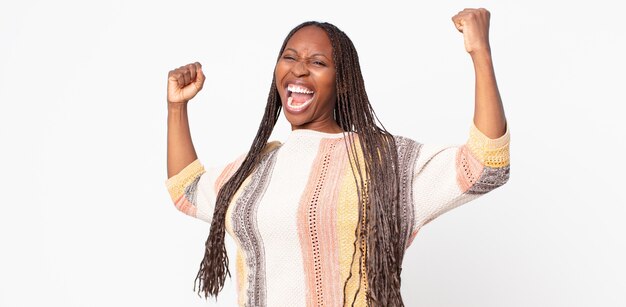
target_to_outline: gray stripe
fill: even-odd
[[[494,168],[485,166],[482,172],[480,177],[475,184],[471,186],[467,193],[470,194],[484,194],[504,184],[508,181],[510,168],[509,166],[504,167],[500,168]]]
[[[266,306],[266,290],[265,259],[263,243],[258,230],[257,215],[257,208],[261,198],[269,182],[268,177],[272,172],[276,158],[277,149],[275,149],[264,156],[257,168],[252,173],[250,182],[243,190],[236,201],[235,208],[232,215],[233,227],[234,232],[241,244],[241,247],[246,255],[246,265],[249,270],[247,278],[248,285],[246,306]]]
[[[401,216],[402,221],[401,232],[404,235],[405,249],[414,226],[415,216],[413,203],[412,182],[415,164],[419,154],[422,145],[410,139],[396,135],[395,139],[398,155],[398,165],[400,172],[399,184],[400,188],[400,193],[399,197],[402,209]]]
[[[194,180],[194,181],[189,184],[185,189],[184,193],[184,197],[194,206],[197,206],[197,193],[198,183],[201,177],[199,174]]]

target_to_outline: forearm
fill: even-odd
[[[168,105],[168,115],[167,150],[167,165],[168,179],[178,173],[188,165],[197,159],[197,157],[190,133],[187,111],[187,106],[186,102],[181,104],[172,104]]]
[[[487,136],[491,138],[497,138],[503,135],[506,131],[506,120],[503,106],[497,84],[490,50],[483,51],[476,51],[471,54],[475,71],[475,100],[474,123],[477,128]]]

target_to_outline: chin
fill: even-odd
[[[287,114],[287,112],[284,113],[285,117],[292,127],[300,127],[305,125],[310,122],[306,117],[304,114],[295,115],[293,114]]]

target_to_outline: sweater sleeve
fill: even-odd
[[[468,141],[463,146],[435,146],[423,145],[416,160],[413,177],[412,188],[414,211],[414,221],[412,234],[413,238],[419,229],[437,217],[446,212],[478,197],[506,183],[509,177],[509,143],[510,139],[508,127],[504,135],[496,139],[492,139],[484,135],[472,122]]]
[[[195,160],[178,173],[166,181],[166,186],[174,204],[177,209],[186,214],[200,219],[210,223],[213,213],[217,192],[215,188],[215,184],[220,172],[218,169],[213,168],[206,170],[199,160]]]
[[[218,193],[222,187],[235,173],[244,161],[246,154],[242,154],[235,160],[222,167],[205,169],[198,159],[189,164],[177,174],[168,179],[165,183],[171,198],[176,208],[180,211],[190,216],[198,218],[211,224]],[[266,143],[266,145],[260,155],[263,155],[279,147],[281,143],[277,141]]]

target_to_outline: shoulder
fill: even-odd
[[[394,138],[396,149],[399,155],[403,155],[412,154],[417,155],[422,148],[423,144],[411,138],[397,135],[393,135]]]
[[[413,145],[422,144],[417,141],[411,138],[410,138],[403,136],[397,135],[393,135],[394,140],[396,144],[397,147],[402,146]]]
[[[411,168],[415,163],[419,155],[420,149],[421,151],[422,144],[410,138],[397,135],[393,136],[398,157],[398,162],[401,168]]]
[[[395,144],[399,151],[407,148],[412,149],[416,151],[428,153],[437,153],[446,150],[454,149],[458,150],[464,144],[457,144],[435,143],[424,143],[420,142],[408,137],[398,135],[394,135]]]
[[[262,157],[263,156],[272,152],[276,150],[282,146],[282,143],[279,141],[273,140],[275,141],[269,141],[265,146],[261,152]]]

